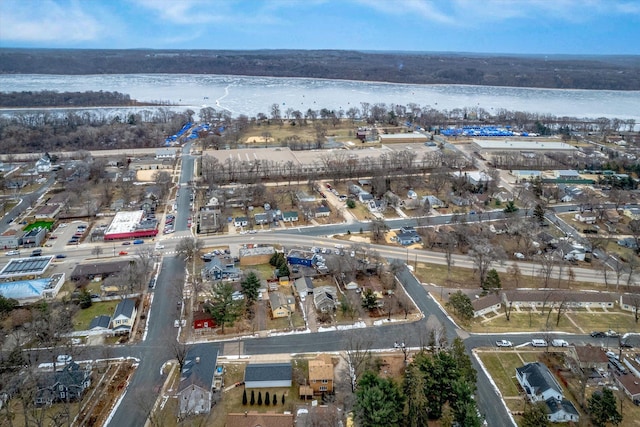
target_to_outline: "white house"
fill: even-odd
[[[35,163],[36,172],[41,173],[46,173],[51,171],[51,161],[50,159],[46,154]]]
[[[136,302],[134,299],[123,299],[115,308],[111,321],[112,329],[115,334],[129,334],[131,331],[135,321],[137,313]]]
[[[596,217],[594,214],[590,214],[586,213],[582,214],[579,213],[574,216],[577,221],[588,224],[594,224],[596,221]]]

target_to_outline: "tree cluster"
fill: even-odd
[[[450,349],[443,349],[432,352],[421,351],[407,367],[403,384],[397,384],[392,380],[382,378],[371,372],[366,372],[359,378],[356,393],[355,415],[359,425],[368,426],[396,426],[419,427],[427,425],[429,421],[442,419],[444,414],[450,412],[452,420],[459,425],[471,427],[479,427],[482,422],[473,396],[476,388],[476,373],[460,339],[456,339]]]
[[[207,74],[318,78],[422,84],[457,84],[574,89],[640,90],[640,65],[636,57],[610,56],[580,58],[472,55],[345,51],[347,50],[293,50],[237,51],[203,50],[191,51],[169,50],[160,51],[152,50],[2,49],[0,53],[0,74],[146,74],[159,72],[177,74]]]

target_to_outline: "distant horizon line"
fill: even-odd
[[[481,57],[502,56],[525,57],[547,58],[551,57],[555,58],[564,57],[583,58],[588,57],[640,57],[640,54],[616,53],[612,54],[596,53],[525,53],[503,52],[481,52],[459,51],[435,51],[391,50],[351,49],[327,48],[312,48],[308,49],[294,48],[263,48],[245,49],[205,48],[149,48],[145,47],[133,48],[100,48],[78,47],[18,47],[0,46],[0,51],[7,50],[27,50],[36,51],[40,50],[53,51],[57,50],[62,51],[142,51],[175,52],[357,52],[369,54],[399,54],[412,55],[475,56]]]

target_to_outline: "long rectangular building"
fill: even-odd
[[[154,219],[145,219],[145,213],[142,209],[137,211],[126,211],[118,212],[105,232],[104,236],[104,240],[110,240],[127,239],[149,237],[155,237],[158,232],[157,228],[158,222]]]
[[[576,152],[577,148],[571,145],[558,141],[543,141],[531,139],[518,140],[508,139],[491,140],[479,139],[474,139],[472,145],[473,150],[481,154],[489,153],[514,151],[523,152],[535,152],[539,153],[550,152]]]

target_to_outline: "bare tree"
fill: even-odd
[[[94,246],[91,250],[92,255],[94,255],[98,258],[100,258],[100,256],[103,252],[103,247],[101,246]]]
[[[557,263],[556,258],[554,254],[543,254],[537,257],[540,267],[539,274],[543,281],[544,288],[548,288],[554,269]]]
[[[372,342],[368,334],[361,331],[352,330],[348,332],[347,336],[345,338],[345,349],[342,355],[343,359],[347,362],[349,370],[349,376],[351,384],[351,391],[354,393],[357,387],[357,382],[360,377],[366,370],[372,360],[371,348]]]
[[[491,244],[486,240],[483,239],[474,244],[469,252],[469,254],[474,264],[474,271],[478,274],[481,287],[483,285],[487,274],[494,262],[504,259],[504,250]]]
[[[507,268],[507,273],[514,279],[516,288],[519,288],[520,280],[522,276],[522,274],[519,266],[515,261],[512,265]]]

